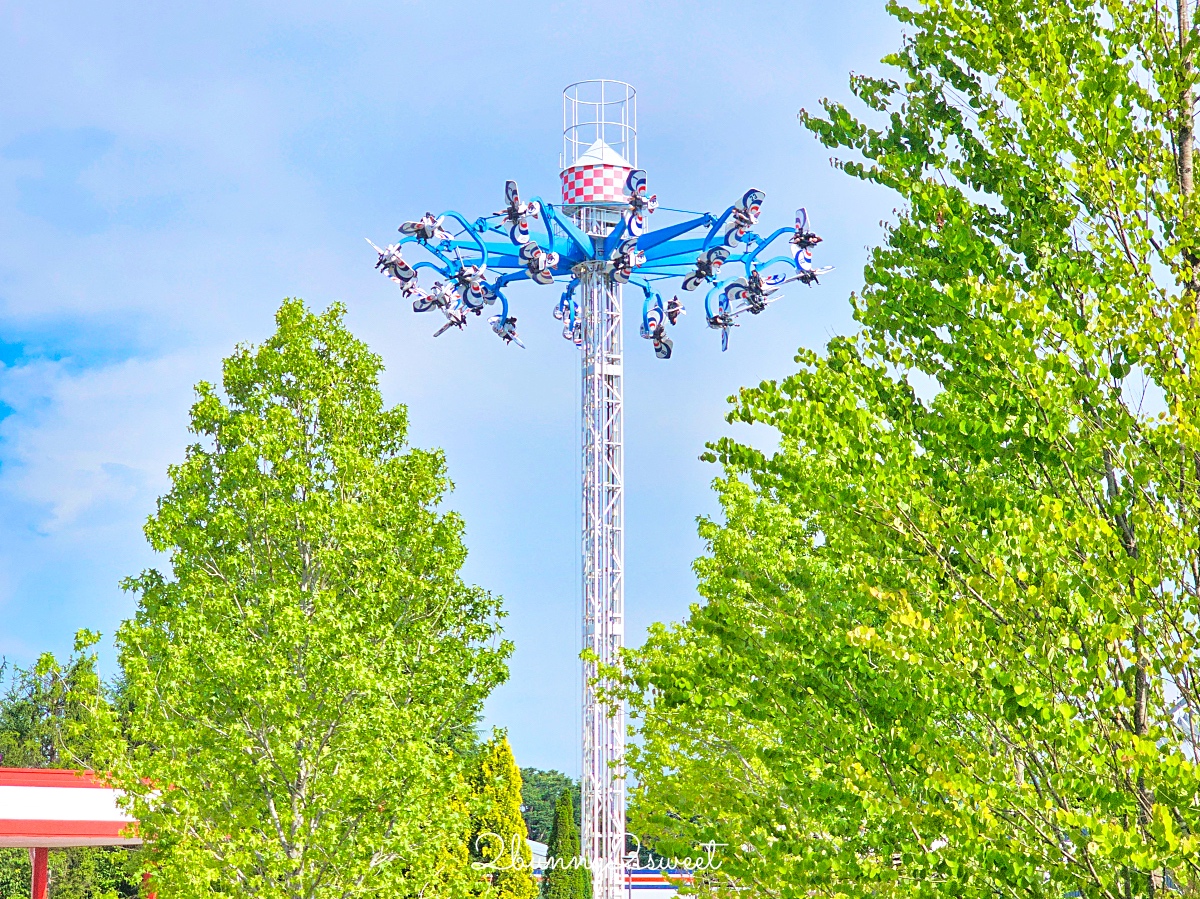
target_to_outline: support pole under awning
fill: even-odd
[[[44,847],[31,848],[29,850],[31,865],[31,899],[48,899],[48,849]]]

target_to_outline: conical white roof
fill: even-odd
[[[620,154],[601,139],[597,139],[570,167],[593,165],[601,165],[631,168],[630,163]]]

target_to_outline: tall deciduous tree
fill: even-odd
[[[763,895],[1152,896],[1167,884],[1196,882],[1200,844],[1200,640],[1200,335],[1193,141],[1196,32],[1189,5],[1137,0],[926,0],[888,6],[908,32],[890,78],[852,77],[863,117],[834,102],[802,117],[849,174],[895,190],[902,202],[866,268],[866,288],[853,301],[860,333],[831,341],[824,356],[802,350],[797,373],[741,392],[730,418],[774,428],[780,448],[768,454],[727,439],[712,447],[725,521],[701,522],[710,553],[696,564],[705,601],[682,627],[657,629],[631,661],[630,694],[642,719],[643,748],[633,753],[640,819],[665,850],[721,842],[722,871]]]
[[[473,847],[479,862],[491,875],[491,889],[489,894],[492,899],[531,899],[537,894],[537,886],[532,876],[531,851],[526,841],[526,825],[521,813],[521,774],[516,764],[506,734],[497,731],[481,751],[474,779],[476,810]]]
[[[548,869],[544,876],[541,895],[547,899],[590,899],[590,890],[585,893],[587,871],[582,865],[581,847],[579,829],[576,825],[573,798],[569,789],[563,789],[555,805],[553,822],[548,845]]]
[[[556,813],[557,801],[564,790],[569,791],[573,799],[576,823],[579,823],[580,803],[580,785],[578,781],[556,770],[543,770],[532,768],[521,768],[522,813],[527,825],[530,839],[544,843],[548,842]]]
[[[170,558],[169,573],[151,569],[125,583],[138,596],[138,613],[119,630],[118,643],[130,709],[128,742],[111,735],[104,764],[133,796],[141,830],[154,844],[160,893],[196,897],[237,891],[267,899],[310,899],[364,895],[454,895],[473,882],[464,851],[470,823],[464,748],[474,744],[473,724],[486,694],[503,679],[509,646],[498,638],[499,601],[458,575],[466,554],[459,517],[439,509],[449,486],[441,454],[407,446],[405,409],[384,407],[377,383],[382,363],[345,329],[339,305],[318,316],[291,299],[278,310],[276,333],[260,346],[239,348],[223,365],[223,391],[201,382],[190,420],[197,441],[170,471],[172,485],[145,528],[152,547]]]

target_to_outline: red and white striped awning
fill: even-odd
[[[135,836],[136,821],[118,806],[119,791],[100,783],[91,772],[49,769],[0,768],[0,847],[27,847],[50,848],[75,846],[138,845],[142,841]]]

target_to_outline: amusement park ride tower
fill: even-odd
[[[577,265],[582,364],[581,419],[583,646],[601,663],[616,664],[624,641],[624,475],[622,285],[609,276],[606,260],[593,258]],[[564,150],[560,165],[564,205],[575,224],[595,244],[602,247],[628,207],[623,188],[637,164],[636,93],[627,84],[601,82],[571,85],[564,93]],[[623,859],[625,846],[625,779],[622,766],[626,725],[622,708],[604,708],[596,694],[597,663],[590,657],[584,662],[583,695],[581,846],[587,858],[608,861],[593,871],[593,899],[613,899],[624,891],[623,870],[610,862]]]
[[[594,80],[571,84],[564,92],[563,154],[560,163],[563,200],[557,206],[535,197],[524,203],[513,180],[506,183],[504,210],[471,221],[453,210],[403,223],[399,242],[377,250],[377,268],[398,284],[417,312],[438,312],[446,319],[434,336],[465,325],[491,305],[499,308],[487,321],[502,340],[522,347],[504,288],[515,281],[566,285],[553,311],[581,353],[583,646],[588,651],[583,673],[582,847],[592,870],[594,899],[619,899],[624,889],[625,795],[623,710],[600,701],[597,680],[600,665],[618,665],[624,641],[623,286],[629,284],[641,292],[640,336],[650,341],[657,358],[670,359],[674,347],[666,326],[675,326],[686,310],[677,295],[665,303],[655,284],[681,277],[684,292],[705,288],[705,323],[721,333],[722,350],[742,314],[758,315],[782,296],[778,288],[791,281],[812,285],[827,269],[813,268],[812,249],[822,240],[809,229],[807,212],[798,209],[794,224],[761,236],[754,231],[765,195],[753,188],[721,215],[664,208],[660,214],[685,217],[650,232],[647,217],[658,208],[657,197],[648,195],[646,173],[637,168],[636,94],[622,81]],[[409,265],[401,251],[416,243],[433,258]],[[768,247],[787,236],[789,252],[767,257]],[[419,285],[421,269],[432,271],[435,279],[426,289]],[[721,277],[725,265],[741,265],[741,276]],[[529,222],[541,219],[536,240]]]

